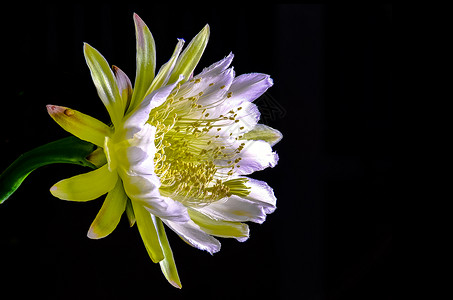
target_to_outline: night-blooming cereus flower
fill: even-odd
[[[125,210],[132,226],[136,222],[147,251],[153,262],[159,262],[166,278],[176,287],[181,286],[163,225],[163,222],[190,245],[214,253],[220,250],[220,242],[213,236],[231,238],[244,242],[249,236],[249,227],[242,222],[250,221],[260,223],[276,209],[276,199],[271,188],[264,182],[243,176],[277,164],[278,157],[271,147],[282,138],[279,131],[258,123],[260,115],[256,105],[251,103],[273,85],[269,75],[255,73],[236,76],[230,64],[233,58],[231,54],[192,77],[192,73],[204,50],[209,36],[209,26],[205,27],[182,52],[184,40],[179,40],[173,54],[155,76],[155,48],[153,38],[148,28],[138,16],[134,14],[137,42],[136,73],[134,89],[129,78],[115,65],[112,71],[102,55],[88,44],[84,44],[84,54],[99,96],[107,109],[113,125],[109,126],[94,118],[66,107],[48,105],[48,112],[57,123],[69,132],[98,146],[90,158],[99,168],[93,171],[60,181],[51,188],[51,193],[60,199],[76,201],[88,201],[107,194],[104,203],[89,230],[88,237],[95,239],[105,237],[113,231]]]

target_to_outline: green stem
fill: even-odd
[[[0,176],[0,204],[9,198],[18,188],[24,180],[31,172],[42,166],[57,163],[64,163],[75,164],[92,168],[96,168],[96,166],[87,160],[86,157],[95,150],[96,146],[90,143],[71,136],[46,144],[23,154],[12,163]]]

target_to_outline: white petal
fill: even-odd
[[[240,159],[233,172],[237,175],[247,175],[252,173],[256,171],[260,171],[264,169],[269,167],[273,167],[277,164],[278,160],[278,156],[276,152],[273,152],[271,146],[267,142],[263,141],[250,141],[238,140],[240,141],[235,141],[228,145],[228,147],[233,149],[237,149],[242,146],[239,145],[243,143],[242,149],[239,153],[232,157],[224,159],[219,159],[215,160],[215,164],[219,166],[227,166],[229,165],[228,161],[233,161]]]
[[[256,203],[246,199],[241,198],[237,196],[233,195],[225,200],[221,200],[213,203],[209,205],[198,209],[201,212],[215,219],[227,221],[242,222],[251,221],[257,223],[263,223],[266,218],[266,214],[262,206]]]
[[[168,227],[174,231],[185,241],[194,247],[199,248],[197,249],[205,250],[212,254],[218,252],[220,249],[221,245],[219,241],[213,237],[201,230],[200,227],[190,220],[184,223],[178,223],[167,220],[162,220]]]
[[[246,141],[244,148],[238,156],[242,159],[239,163],[239,167],[235,169],[236,174],[240,174],[244,175],[253,173],[253,172],[262,170],[269,167],[274,167],[277,163],[279,158],[276,152],[273,152],[271,146],[267,142],[261,141]]]
[[[221,73],[228,68],[231,63],[234,56],[233,53],[228,53],[230,54],[223,59],[215,63],[208,67],[203,69],[203,71],[193,78],[207,78],[214,77]]]
[[[233,81],[235,73],[232,67],[215,76],[207,78],[202,78],[200,84],[200,89],[198,89],[204,93],[200,96],[197,102],[199,104],[207,107],[208,108],[218,103],[226,97],[228,90]],[[215,115],[214,110],[209,113]],[[201,85],[203,82],[203,86]]]
[[[187,209],[184,205],[179,202],[167,197],[160,196],[159,198],[153,197],[149,199],[145,199],[144,207],[151,213],[159,217],[163,220],[168,220],[174,222],[187,222],[190,218],[188,214]]]
[[[188,98],[194,96],[199,97],[197,103],[201,105],[208,105],[222,98],[227,92],[234,78],[234,73],[233,68],[227,69],[233,58],[233,53],[229,55],[220,61],[213,64],[209,67],[204,69],[201,73],[193,77],[182,85],[178,93],[177,97],[182,97]],[[200,92],[204,93],[200,98],[199,95]]]
[[[156,128],[149,124],[145,124],[142,130],[135,134],[133,138],[130,142],[130,145],[127,150],[127,157],[130,164],[129,171],[135,174],[152,174],[154,171],[154,157],[157,150],[154,143]]]
[[[245,101],[252,102],[264,93],[267,89],[273,85],[273,82],[269,75],[257,73],[250,73],[241,75],[235,78],[229,90],[232,94],[232,97],[230,98],[230,102],[236,102],[241,103]]]
[[[276,198],[274,194],[273,190],[266,182],[250,178],[247,178],[249,181],[245,184],[251,188],[250,194],[244,198],[251,201],[258,205],[262,206],[266,214],[269,214],[274,212],[276,208]]]
[[[145,207],[149,212],[163,219],[171,220],[177,222],[184,222],[189,220],[187,209],[180,203],[169,198],[160,195],[159,188],[161,184],[159,179],[156,174],[135,176],[130,174],[124,174],[123,171],[120,175],[123,181],[126,194],[127,194],[132,201],[139,203]]]

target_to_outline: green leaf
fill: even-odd
[[[23,154],[12,163],[0,176],[0,204],[6,200],[14,193],[29,174],[36,169],[42,166],[57,163],[64,163],[75,164],[89,167],[94,169],[97,167],[86,159],[95,149],[97,147],[91,143],[81,140],[75,137],[71,136],[39,147]]]

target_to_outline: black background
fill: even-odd
[[[47,114],[45,104],[68,106],[108,122],[108,116],[97,95],[82,54],[82,42],[87,42],[101,52],[111,64],[117,65],[133,79],[135,74],[135,36],[132,15],[134,11],[147,23],[156,41],[158,67],[168,60],[179,37],[189,41],[208,22],[211,28],[210,42],[196,72],[233,52],[236,74],[258,72],[270,74],[275,84],[257,103],[263,114],[262,122],[281,131],[285,138],[274,147],[281,159],[275,168],[256,173],[252,177],[265,180],[274,188],[278,208],[263,225],[251,224],[251,238],[245,243],[222,239],[222,250],[213,256],[184,244],[173,232],[167,231],[184,288],[178,291],[167,283],[158,266],[150,261],[135,226],[130,229],[124,217],[114,232],[105,239],[92,241],[85,234],[103,202],[73,203],[54,199],[47,190],[58,180],[87,171],[79,166],[57,165],[45,167],[32,174],[15,194],[0,207],[0,279],[2,299],[15,299],[24,294],[49,299],[134,299],[138,297],[180,299],[252,299],[264,297],[271,299],[391,299],[391,237],[392,131],[392,68],[391,58],[392,36],[392,5],[296,5],[245,7],[229,3],[219,6],[199,4],[184,5],[174,4],[165,6],[149,5],[49,5],[25,4],[2,9],[2,77],[0,127],[1,170],[5,169],[18,155],[35,147],[68,135]]]

